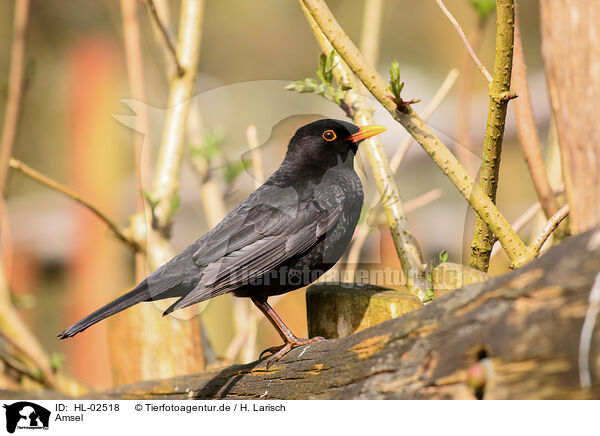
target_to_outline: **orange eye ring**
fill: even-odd
[[[335,140],[337,136],[333,130],[327,130],[323,133],[322,138],[329,142]]]

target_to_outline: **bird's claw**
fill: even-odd
[[[259,361],[265,353],[272,353],[272,355],[267,358],[266,363],[266,369],[268,370],[273,363],[280,360],[287,353],[294,348],[305,345],[326,340],[322,337],[314,337],[309,339],[303,339],[297,338],[293,341],[287,342],[280,346],[271,347],[266,349],[262,351],[259,357]]]

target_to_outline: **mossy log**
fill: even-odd
[[[600,398],[600,333],[597,319],[589,354],[592,388],[585,390],[580,387],[579,358],[580,337],[584,318],[588,310],[590,290],[600,270],[600,229],[571,238],[518,271],[455,291],[401,317],[387,321],[344,338],[330,340],[295,349],[267,371],[264,362],[233,366],[165,380],[142,382],[120,387],[85,398],[162,399],[419,399],[435,398],[458,399],[481,398],[487,399]]]

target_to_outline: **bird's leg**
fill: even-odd
[[[266,353],[273,353],[267,360],[266,364],[267,370],[272,363],[279,360],[288,352],[295,347],[305,345],[324,340],[322,337],[316,337],[309,339],[297,338],[284,323],[274,310],[268,303],[266,299],[262,300],[256,299],[252,299],[253,303],[258,307],[271,323],[284,341],[283,345],[266,349],[260,354],[260,359]]]

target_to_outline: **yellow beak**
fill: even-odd
[[[369,125],[360,127],[358,132],[348,137],[347,139],[355,143],[368,138],[374,136],[387,130],[385,127],[377,125]]]

